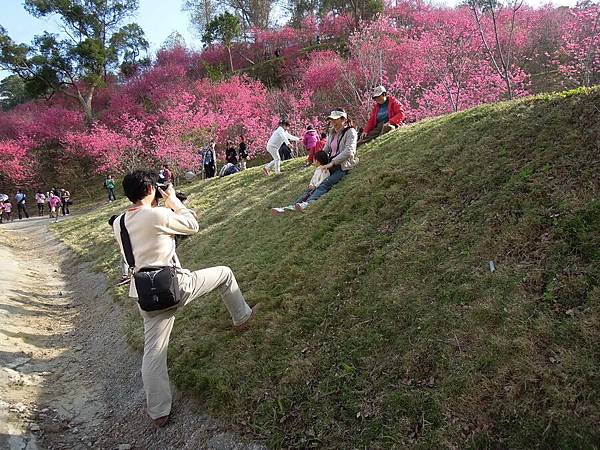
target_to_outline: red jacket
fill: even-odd
[[[389,123],[395,125],[399,126],[404,119],[405,119],[405,115],[399,102],[399,101],[392,96],[391,95],[387,95]],[[377,116],[379,109],[380,105],[376,102],[371,112],[370,118],[365,127],[363,131],[364,133],[368,133],[376,127],[377,123]]]

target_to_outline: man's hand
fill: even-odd
[[[361,139],[366,138],[367,134],[366,132],[362,132],[361,135]]]
[[[163,199],[165,200],[169,199],[169,200],[173,201],[173,199],[177,200],[176,196],[176,192],[173,186],[173,184],[169,184],[166,190],[161,189],[163,188],[157,187],[157,188]]]

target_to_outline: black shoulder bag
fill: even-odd
[[[133,276],[138,296],[138,303],[141,309],[145,311],[156,311],[171,308],[177,305],[180,301],[180,293],[176,269],[174,266],[148,266],[140,268]],[[133,269],[135,266],[135,262],[129,234],[125,226],[125,213],[120,216],[120,235],[127,263]]]

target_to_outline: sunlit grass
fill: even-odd
[[[266,305],[252,330],[242,335],[233,334],[226,311],[216,294],[192,303],[176,320],[169,352],[171,375],[178,385],[196,394],[212,413],[223,415],[275,448],[446,448],[592,448],[600,441],[599,422],[600,199],[599,195],[600,89],[593,89],[490,105],[420,123],[391,134],[360,150],[361,165],[305,213],[272,218],[268,208],[288,204],[302,192],[311,174],[300,159],[284,163],[282,176],[265,178],[258,167],[231,177],[182,186],[190,195],[189,205],[200,214],[201,231],[177,249],[185,267],[192,269],[224,264],[232,267],[249,302]],[[121,201],[55,227],[65,241],[114,281],[118,276],[118,255],[106,219],[128,205]],[[141,321],[132,313],[128,332],[133,342],[140,346]],[[125,289],[115,290],[117,300],[125,300]],[[494,260],[497,270],[490,273],[489,262]]]

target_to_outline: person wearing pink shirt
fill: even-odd
[[[58,220],[58,212],[61,205],[61,201],[59,197],[52,192],[51,191],[49,200],[50,208],[50,219],[55,218],[55,222],[59,221]]]
[[[44,206],[46,202],[46,195],[41,191],[37,191],[36,195],[35,193],[35,198],[38,209],[38,215],[43,217],[44,213]]]
[[[12,220],[11,216],[12,210],[12,203],[9,201],[7,201],[3,203],[3,207],[4,211],[3,214],[5,218],[7,221],[11,221]]]

